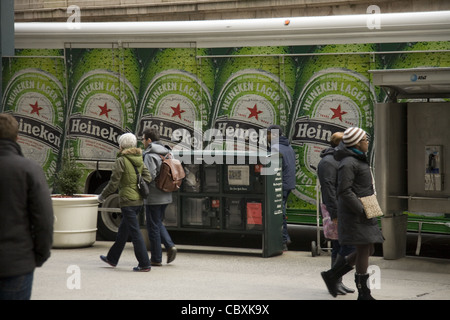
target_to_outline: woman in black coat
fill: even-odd
[[[374,251],[374,243],[383,243],[383,237],[378,225],[376,218],[368,219],[365,214],[360,198],[374,194],[373,179],[367,157],[369,142],[366,132],[360,128],[350,127],[344,133],[343,140],[335,150],[335,159],[340,161],[338,172],[338,187],[337,191],[338,199],[338,233],[340,245],[352,245],[356,246],[356,251],[348,256],[340,264],[336,263],[334,267],[328,271],[321,273],[331,295],[336,296],[337,292],[337,280],[356,266],[355,282],[359,291],[358,299],[373,299],[367,284],[369,276],[367,270],[370,256]]]

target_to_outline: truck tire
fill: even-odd
[[[122,215],[120,212],[98,211],[97,228],[97,236],[99,240],[110,241],[114,241],[116,238],[117,232],[122,219]],[[119,197],[118,193],[114,193],[105,199],[104,203],[99,205],[98,207],[119,209]],[[99,195],[107,184],[107,182],[105,182],[96,189],[95,193]]]
[[[98,232],[102,240],[110,241],[114,241],[116,238],[117,232],[122,219],[122,214],[119,212],[99,211],[98,216],[97,224]],[[109,196],[101,206],[101,207],[119,209],[119,194],[114,194]]]

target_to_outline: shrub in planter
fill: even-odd
[[[78,193],[81,188],[80,180],[83,174],[82,169],[80,169],[75,161],[68,153],[64,153],[61,170],[56,174],[55,181],[55,186],[57,191],[63,196],[73,196]]]
[[[55,219],[54,228],[53,247],[58,248],[73,248],[91,246],[96,240],[98,204],[97,195],[91,195],[77,194],[82,187],[80,180],[83,174],[82,169],[78,167],[76,162],[66,153],[63,158],[61,169],[56,175],[55,180],[55,191],[61,193],[52,195],[52,200]]]

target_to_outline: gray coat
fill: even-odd
[[[353,245],[375,243],[380,243],[384,240],[377,222],[377,218],[367,219],[361,201],[357,198],[374,194],[373,184],[371,170],[365,154],[359,154],[352,149],[347,147],[342,143],[336,148],[335,155],[335,159],[340,161],[338,172],[338,187],[337,191],[338,197],[338,227],[339,243],[347,245]]]
[[[153,141],[147,148],[143,153],[144,159],[144,164],[148,169],[152,178],[152,182],[150,184],[150,193],[148,197],[144,201],[144,205],[157,205],[168,204],[172,203],[172,192],[165,192],[158,189],[155,184],[155,179],[159,174],[160,169],[162,162],[160,155],[164,156],[171,151],[166,147],[159,141]]]

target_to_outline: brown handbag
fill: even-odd
[[[372,194],[374,195],[359,198],[361,201],[363,205],[366,216],[369,219],[378,217],[383,216],[383,213],[380,207],[375,194]]]

